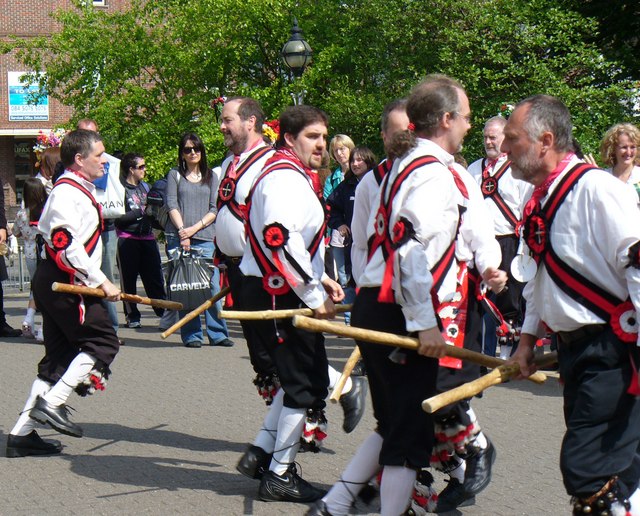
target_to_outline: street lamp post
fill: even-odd
[[[291,36],[282,48],[281,55],[284,62],[296,78],[300,78],[311,61],[312,51],[309,45],[302,36],[302,31],[298,26],[297,20],[294,16],[292,31],[291,29]],[[302,90],[298,93],[291,93],[294,105],[299,105],[303,104],[304,98],[306,91]]]

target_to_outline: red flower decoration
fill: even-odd
[[[533,253],[539,256],[543,253],[546,247],[547,239],[547,227],[545,219],[541,215],[533,214],[524,222],[524,237],[527,244]]]
[[[627,301],[617,306],[611,314],[610,324],[615,335],[624,342],[633,344],[637,342],[638,334],[638,322],[635,308],[631,301]]]
[[[415,232],[412,225],[410,221],[406,220],[405,218],[401,218],[394,224],[392,232],[392,243],[394,248],[396,249],[405,243],[414,236]]]
[[[408,131],[413,132],[415,131],[415,124],[411,122],[410,122],[407,127]]]
[[[276,272],[263,276],[263,289],[271,295],[283,295],[289,292],[290,286],[282,275]]]
[[[284,246],[288,240],[289,236],[288,230],[282,225],[278,223],[275,223],[268,225],[264,228],[263,233],[264,241],[266,245],[270,250],[274,251]]]
[[[375,230],[377,235],[381,237],[385,234],[386,226],[386,211],[383,206],[380,206],[375,218]]]
[[[235,180],[229,177],[226,177],[221,181],[218,192],[218,197],[225,203],[232,199],[235,191],[236,185]]]
[[[51,234],[51,240],[53,249],[57,252],[63,251],[69,247],[73,239],[72,234],[65,228],[55,228]]]

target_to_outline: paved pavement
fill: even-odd
[[[78,411],[71,417],[84,428],[85,438],[75,439],[44,428],[40,435],[61,440],[65,447],[62,455],[53,457],[12,459],[0,458],[0,515],[202,514],[225,515],[303,515],[307,506],[257,501],[257,483],[237,473],[234,466],[260,425],[266,409],[251,383],[252,373],[239,325],[230,324],[231,336],[238,344],[233,348],[184,349],[176,335],[163,342],[156,330],[158,320],[150,310],[143,309],[143,328],[138,330],[120,329],[126,343],[112,368],[114,373],[106,391],[87,398],[72,397],[71,404]],[[474,403],[480,422],[499,450],[491,485],[477,497],[477,504],[449,514],[486,515],[526,515],[569,514],[569,504],[560,479],[558,465],[559,445],[563,431],[561,391],[556,378],[551,377],[543,387],[520,381],[492,388]],[[23,339],[0,340],[0,427],[2,447],[22,407],[43,351],[35,341]],[[349,458],[374,426],[369,405],[363,421],[351,435],[341,431],[342,415],[338,404],[327,408],[331,427],[323,453],[298,455],[304,477],[327,489],[339,476]],[[352,341],[332,338],[326,341],[332,365],[341,368],[352,349]],[[4,300],[9,322],[19,328],[26,305],[26,295],[10,295]],[[369,506],[357,505],[356,514],[377,513],[375,501]],[[440,487],[444,486],[441,475],[436,474]]]

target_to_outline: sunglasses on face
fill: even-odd
[[[194,153],[199,154],[201,151],[198,149],[194,147],[184,147],[182,152],[185,154],[189,154]]]
[[[147,167],[146,164],[141,164],[141,165],[133,167],[134,169],[141,170],[146,170]]]

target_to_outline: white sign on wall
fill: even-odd
[[[49,100],[46,91],[41,90],[37,84],[29,85],[19,79],[28,72],[8,72],[9,106],[9,121],[49,121]],[[39,98],[37,104],[30,103],[29,100],[32,99],[34,94],[45,94]]]

